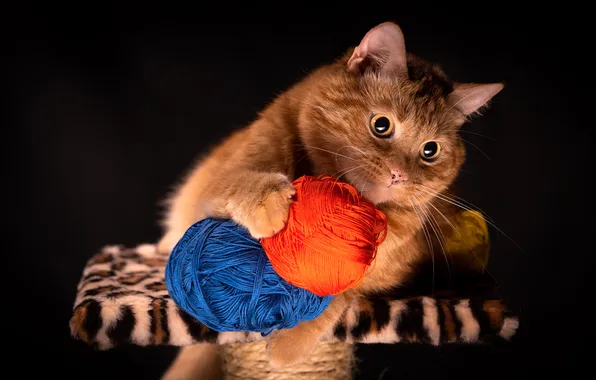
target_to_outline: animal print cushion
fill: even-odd
[[[205,341],[218,343],[249,342],[264,339],[259,333],[221,333],[211,330],[178,308],[168,294],[164,281],[164,274],[167,257],[157,253],[154,245],[140,245],[136,247],[111,246],[105,247],[88,261],[79,284],[70,325],[72,336],[103,351],[121,344],[183,346]],[[510,339],[515,333],[518,326],[517,318],[509,314],[505,306],[495,293],[493,288],[464,284],[463,288],[476,289],[476,293],[465,296],[458,295],[458,291],[436,292],[432,297],[424,294],[425,290],[356,300],[348,309],[337,325],[327,333],[323,340],[337,340],[355,343],[383,343],[416,342],[435,345],[457,342],[473,343],[490,341],[496,339]]]

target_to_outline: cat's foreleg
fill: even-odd
[[[286,174],[274,172],[260,172],[248,170],[237,170],[220,174],[218,179],[210,173],[199,173],[185,184],[172,200],[171,212],[167,223],[168,227],[165,234],[158,244],[158,250],[163,253],[169,253],[188,228],[194,223],[208,217],[230,219],[247,228],[251,235],[255,238],[269,237],[280,231],[284,226],[287,220],[291,199],[296,191]]]
[[[275,331],[268,339],[267,348],[269,352],[271,365],[275,367],[283,367],[297,364],[305,360],[309,356],[319,343],[322,336],[330,330],[339,320],[354,298],[355,296],[354,291],[346,291],[346,292],[336,295],[324,312],[316,318],[312,320],[302,322],[293,328]]]

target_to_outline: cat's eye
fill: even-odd
[[[377,137],[382,138],[386,138],[391,136],[394,129],[394,125],[390,118],[383,114],[376,114],[371,118],[370,123],[370,127],[373,134]]]
[[[439,155],[441,152],[441,147],[439,143],[435,141],[428,141],[421,146],[420,151],[420,156],[424,161],[431,162],[435,160]]]

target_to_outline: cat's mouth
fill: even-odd
[[[402,183],[380,184],[369,181],[363,182],[357,177],[350,180],[351,174],[346,174],[336,177],[339,181],[353,185],[361,196],[376,204],[387,202],[401,202],[401,200],[406,199],[405,193],[407,192],[408,186],[407,180]]]

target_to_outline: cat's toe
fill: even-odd
[[[292,187],[269,194],[255,210],[251,217],[251,222],[248,227],[249,231],[253,237],[258,238],[269,237],[274,235],[283,229],[288,218],[291,197],[295,191]]]

